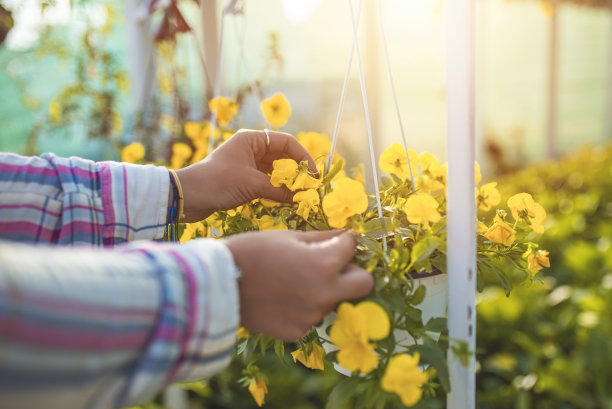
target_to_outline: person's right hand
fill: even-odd
[[[354,255],[356,244],[351,232],[331,231],[300,232],[296,231],[265,231],[239,234],[226,239],[225,243],[232,253],[237,266],[242,270],[243,274],[239,282],[241,325],[249,330],[288,341],[295,341],[303,336],[342,300],[355,299],[365,296],[372,291],[374,283],[372,275],[364,269],[349,263]]]

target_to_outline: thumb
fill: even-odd
[[[254,181],[257,191],[259,197],[266,199],[272,200],[283,203],[291,203],[294,195],[289,189],[284,186],[278,187],[274,187],[270,182],[270,177],[259,171],[257,176],[255,176]]]
[[[337,293],[338,301],[358,299],[371,293],[374,287],[374,276],[366,270],[354,264],[349,264],[339,276],[337,282]]]

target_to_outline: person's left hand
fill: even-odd
[[[263,198],[288,203],[292,202],[293,192],[283,186],[279,188],[272,186],[268,175],[272,170],[273,160],[289,157],[297,162],[308,161],[310,170],[316,173],[316,167],[313,159],[303,146],[291,135],[280,132],[269,131],[269,145],[264,131],[240,130],[203,160],[190,166],[176,171],[183,190],[185,219],[181,222],[194,222],[204,219],[217,210],[228,210],[257,198]]]

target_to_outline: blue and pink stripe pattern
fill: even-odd
[[[49,154],[35,158],[0,153],[0,408],[100,408],[121,407],[145,401],[171,382],[207,377],[223,369],[231,358],[239,316],[235,266],[231,254],[221,241],[209,239],[194,240],[184,245],[146,241],[111,246],[138,239],[156,239],[163,235],[168,197],[168,171],[163,168],[107,162],[96,163],[77,158],[63,159]]]

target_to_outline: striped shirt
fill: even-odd
[[[139,240],[160,239],[163,235],[168,203],[169,178],[166,168],[107,162],[96,163],[78,158],[60,158],[50,154],[35,158],[0,153],[0,408],[100,408],[123,407],[145,401],[171,382],[204,378],[223,369],[231,358],[239,316],[235,267],[231,253],[221,241],[206,239],[194,240],[184,245]]]

